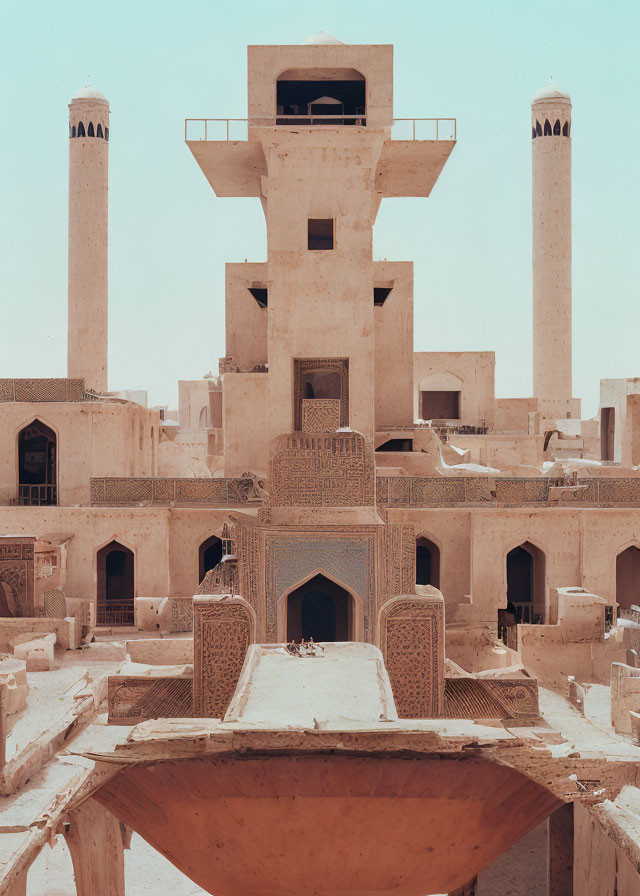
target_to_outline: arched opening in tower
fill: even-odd
[[[601,414],[600,426],[601,438],[601,460],[606,461],[615,461],[615,407],[601,407]]]
[[[19,503],[25,505],[57,505],[57,441],[55,433],[43,423],[36,419],[21,431],[18,438],[19,494]]]
[[[200,430],[207,429],[209,425],[208,414],[208,407],[204,406],[200,409],[198,427]]]
[[[437,545],[425,537],[421,536],[416,539],[416,584],[427,585],[431,585],[436,588],[440,588],[440,551]]]
[[[366,81],[363,75],[355,69],[290,69],[278,76],[276,106],[277,117],[275,122],[279,125],[352,125],[365,126],[366,104]]]
[[[317,642],[329,642],[353,640],[353,599],[350,593],[320,573],[290,593],[287,598],[287,640],[299,641],[312,639]]]
[[[114,539],[97,553],[97,577],[98,581],[97,602],[97,623],[105,625],[134,625],[134,553]]]
[[[544,552],[530,542],[526,541],[508,553],[506,559],[507,597],[507,613],[512,615],[516,623],[544,623],[546,600],[546,564]]]
[[[206,573],[214,569],[221,560],[223,555],[222,542],[219,537],[214,535],[203,541],[199,548],[199,583],[201,583],[205,577]]]
[[[294,359],[294,424],[296,431],[318,430],[318,414],[322,418],[326,431],[349,425],[349,374],[348,359]]]
[[[635,546],[630,546],[618,554],[616,558],[616,600],[618,604],[618,613],[622,610],[627,610],[634,606],[640,606],[640,549]]]

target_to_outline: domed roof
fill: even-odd
[[[560,90],[554,82],[550,82],[535,94],[532,101],[533,102],[550,99],[551,100],[570,100],[570,96],[567,92]]]
[[[343,45],[343,42],[339,40],[335,37],[327,33],[321,31],[316,34],[311,35],[303,41],[303,45]]]
[[[82,99],[90,99],[108,103],[107,98],[99,91],[88,86],[85,86],[75,93],[71,101]]]

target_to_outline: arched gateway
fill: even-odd
[[[322,574],[317,574],[296,589],[290,592],[287,598],[287,641],[305,639],[320,642],[347,641],[353,639],[353,599],[349,592]]]

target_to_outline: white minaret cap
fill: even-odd
[[[71,101],[80,100],[90,100],[109,104],[107,98],[99,91],[88,86],[85,86],[75,93]]]
[[[316,34],[311,35],[302,42],[303,45],[343,45],[343,42],[331,35],[322,31],[321,31]]]
[[[532,103],[545,100],[568,101],[570,102],[570,96],[567,92],[560,90],[554,82],[550,82],[550,83],[537,92],[532,99]]]

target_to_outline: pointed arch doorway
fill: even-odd
[[[97,552],[97,625],[134,625],[134,600],[135,586],[134,553],[116,540],[111,541]]]
[[[345,589],[327,577],[319,573],[289,593],[286,599],[286,641],[308,639],[319,642],[354,641],[354,603],[352,595]]]
[[[35,418],[31,423],[24,427],[18,435],[18,500],[20,504],[28,506],[57,505],[57,438],[53,430]]]

